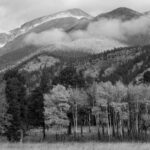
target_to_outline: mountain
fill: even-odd
[[[55,14],[46,16],[39,18],[36,19],[26,23],[21,26],[22,33],[23,31],[24,33],[27,32],[32,29],[38,26],[47,22],[51,22],[49,21],[65,18],[71,18],[80,19],[85,18],[89,19],[92,17],[83,11],[79,9],[70,9],[70,10],[59,12]]]
[[[98,40],[92,39],[84,40],[78,39],[80,40],[73,41],[72,45],[65,45],[65,44],[61,47],[52,44],[52,45],[35,46],[34,44],[27,45],[24,41],[25,38],[32,33],[38,34],[55,28],[59,29],[63,29],[65,33],[69,34],[73,32],[78,30],[81,31],[81,33],[79,31],[79,34],[83,34],[82,33],[82,31],[86,29],[90,23],[92,23],[98,19],[109,18],[114,18],[124,20],[122,21],[128,20],[142,16],[143,14],[137,12],[130,9],[121,7],[107,13],[99,15],[96,18],[92,17],[85,12],[79,9],[72,9],[60,12],[50,15],[38,18],[30,21],[24,24],[20,27],[13,30],[6,34],[4,33],[0,34],[0,40],[3,44],[6,42],[5,46],[0,49],[0,70],[5,70],[12,67],[21,62],[42,51],[45,51],[45,48],[51,55],[53,51],[53,55],[55,49],[55,56],[65,55],[71,58],[70,56],[73,55],[78,57],[83,56],[87,56],[89,51],[93,51],[93,49],[97,48],[99,53],[102,50],[108,50],[108,46],[111,43],[110,49],[114,48],[114,44],[116,48],[122,46],[118,44],[118,41],[115,42],[110,39],[109,39],[102,37],[102,38]],[[76,50],[76,46],[81,46],[81,48],[77,49]],[[94,46],[89,48],[89,44]],[[107,48],[104,49],[103,47],[106,47],[107,44]],[[71,47],[73,44],[73,48]],[[78,50],[82,50],[82,52],[80,51]],[[93,43],[94,40],[94,45]],[[122,45],[125,46],[127,45]]]
[[[77,26],[78,29],[86,25],[84,24],[90,21],[92,17],[83,11],[79,9],[71,9],[66,11],[58,12],[58,13],[42,17],[35,19],[24,24],[19,28],[10,31],[8,38],[7,38],[5,42],[6,43],[2,45],[6,45],[0,49],[0,56],[4,55],[8,53],[12,53],[14,51],[18,51],[18,49],[23,49],[21,48],[26,47],[26,45],[24,42],[25,37],[29,34],[32,33],[40,33],[45,31],[50,30],[54,28],[60,28],[64,30],[69,32],[70,31]]]
[[[41,17],[28,22],[23,24],[22,26],[13,30],[9,31],[9,33],[4,33],[0,34],[0,45],[2,46],[11,41],[12,41],[19,36],[22,35],[43,24],[50,23],[52,21],[61,19],[72,18],[78,20],[85,18],[86,19],[91,19],[92,17],[90,15],[79,9],[75,8],[76,9],[71,9],[64,11],[59,12],[51,15]],[[45,24],[44,28],[46,26]],[[53,27],[55,27],[54,25]]]
[[[119,7],[121,8],[118,8],[109,12],[105,13],[99,15],[94,18],[95,21],[98,20],[105,18],[108,19],[119,19],[123,21],[130,20],[136,18],[137,18],[143,15],[143,14],[128,8],[124,7]]]
[[[9,39],[10,38],[8,34],[4,33],[0,33],[0,47],[3,47]]]
[[[56,20],[49,21],[42,24],[32,29],[26,33],[22,34],[21,35],[17,37],[13,40],[7,43],[4,47],[0,49],[0,56],[1,56],[7,53],[15,51],[18,49],[22,48],[26,46],[26,43],[24,43],[24,39],[27,38],[25,37],[31,33],[39,33],[50,30],[54,28],[59,28],[60,30],[60,28],[67,32],[68,30],[69,32],[72,28],[76,28],[75,27],[78,23],[79,25],[80,19],[78,19],[70,17],[65,17],[67,18],[54,19]]]
[[[146,15],[148,17],[150,17],[150,11],[148,11],[143,14]]]
[[[17,50],[18,47],[19,49],[18,43],[21,43],[21,47],[23,45],[19,39],[21,39],[27,34],[33,32],[37,33],[52,29],[53,28],[61,28],[68,32],[76,30],[85,30],[89,24],[90,23],[93,21],[97,21],[97,20],[105,18],[109,19],[111,18],[115,19],[128,20],[135,18],[140,17],[142,14],[130,9],[122,7],[121,7],[107,13],[101,14],[95,17],[95,18],[91,16],[85,12],[77,8],[59,12],[54,14],[49,15],[38,18],[25,23],[20,27],[10,31],[8,33],[4,33],[0,34],[0,47],[7,45],[6,48],[4,48],[3,52],[0,52],[0,55],[6,52],[9,48],[10,46],[13,50],[15,46]],[[13,40],[17,40],[16,41],[17,44],[14,44]],[[7,44],[8,42],[8,46]]]
[[[5,40],[9,42],[0,50],[0,79],[2,82],[2,77],[4,73],[8,70],[16,68],[24,75],[27,81],[27,85],[30,90],[34,89],[38,85],[40,80],[41,70],[45,67],[51,70],[51,67],[54,66],[54,74],[56,78],[62,69],[68,66],[74,66],[79,73],[83,73],[83,78],[84,76],[86,82],[96,81],[99,82],[111,81],[113,84],[117,81],[121,81],[127,85],[131,83],[138,84],[142,84],[144,81],[144,74],[150,70],[150,45],[144,46],[123,47],[111,49],[106,49],[105,51],[94,54],[88,53],[87,49],[75,49],[75,47],[72,48],[67,45],[63,45],[63,47],[56,46],[55,44],[41,46],[41,47],[33,45],[27,45],[22,42],[26,36],[32,33],[41,33],[45,31],[50,30],[54,28],[62,28],[66,33],[70,33],[77,30],[85,30],[89,24],[93,21],[105,18],[112,18],[119,19],[123,21],[128,20],[142,16],[143,14],[139,13],[127,8],[119,8],[110,12],[97,16],[95,20],[91,16],[79,9],[74,9],[43,17],[33,20],[22,25],[21,27],[11,31],[7,34],[4,33],[0,34],[1,37],[0,40],[3,44]],[[98,49],[102,49],[103,43],[106,43],[106,41],[103,37],[102,43],[98,47]],[[80,42],[74,44],[77,45],[81,46]],[[93,49],[95,50],[95,45],[93,45]],[[89,39],[89,43],[92,41]],[[84,45],[87,46],[85,42]],[[92,49],[88,50],[92,51]]]

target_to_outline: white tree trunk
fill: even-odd
[[[21,135],[20,139],[20,143],[24,142],[23,141],[23,130],[21,128],[20,133],[20,137]]]
[[[76,104],[76,113],[75,111],[76,115],[75,113],[76,123],[76,134],[78,131],[78,114],[77,103]]]

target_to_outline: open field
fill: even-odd
[[[88,143],[64,143],[50,144],[46,143],[38,144],[1,144],[0,149],[1,150],[149,150],[150,148],[150,144],[144,143],[111,143],[103,143],[92,142]]]

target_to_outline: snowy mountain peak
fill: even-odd
[[[21,28],[30,28],[35,27],[43,23],[53,20],[61,18],[72,17],[77,19],[86,18],[90,19],[92,17],[83,11],[79,9],[75,8],[73,9],[68,9],[70,10],[63,11],[53,14],[46,16],[41,17],[33,20],[22,25]]]
[[[17,37],[21,35],[26,33],[32,29],[47,22],[57,19],[65,18],[69,18],[69,17],[77,19],[83,19],[81,18],[91,19],[92,17],[85,12],[79,9],[75,8],[74,9],[70,9],[65,11],[63,11],[53,14],[45,16],[35,19],[23,24],[20,28],[16,28],[16,29],[10,31],[9,34],[0,34],[0,47],[2,47],[8,42],[13,40]]]
[[[74,15],[78,16],[82,16],[86,18],[91,18],[91,16],[85,12],[80,9],[76,8],[72,9],[67,10],[67,12],[69,12]]]

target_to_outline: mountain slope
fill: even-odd
[[[69,17],[65,17],[67,18],[62,18],[53,20],[42,24],[32,29],[26,33],[21,35],[17,37],[12,41],[8,42],[4,47],[0,49],[0,56],[4,55],[5,54],[16,50],[20,48],[24,48],[22,47],[26,46],[26,43],[24,43],[24,40],[27,35],[31,33],[39,33],[50,30],[54,28],[60,28],[64,30],[65,31],[69,31],[73,28],[74,28],[79,24],[80,20],[75,18]]]
[[[33,29],[43,24],[50,22],[54,20],[66,18],[73,18],[78,20],[84,18],[89,19],[93,18],[92,17],[83,11],[79,9],[71,9],[64,11],[60,12],[50,15],[41,17],[28,22],[22,25],[20,28],[15,28],[17,29],[12,30],[7,34],[3,35],[5,34],[0,34],[0,44],[3,45],[10,41],[12,41],[17,37],[28,32]]]
[[[147,50],[145,47],[131,47],[119,48],[101,53],[97,54],[90,54],[81,52],[79,53],[83,53],[79,55],[78,56],[79,52],[75,53],[75,51],[64,51],[68,48],[66,47],[63,52],[61,48],[61,51],[53,45],[52,44],[50,48],[49,46],[38,50],[38,52],[36,52],[37,48],[33,47],[25,47],[26,51],[23,50],[25,49],[20,49],[11,55],[7,54],[0,57],[0,68],[3,69],[5,68],[6,61],[7,62],[8,66],[11,66],[12,63],[15,67],[18,63],[20,67],[21,66],[23,65],[20,65],[33,60],[30,58],[33,58],[37,56],[45,54],[48,55],[58,58],[63,61],[68,63],[68,65],[71,63],[78,68],[82,69],[87,70],[92,73],[96,71],[98,74],[102,71],[106,70],[114,65],[116,69],[116,67],[132,60],[146,51],[148,52],[150,48],[150,45]],[[33,55],[29,55],[24,53],[25,52],[29,52],[30,54],[30,50],[34,51]],[[11,56],[15,57],[15,59],[10,59],[12,58]],[[24,55],[28,56],[25,59]],[[12,67],[8,67],[11,68],[13,68]]]
[[[140,13],[135,11],[128,8],[123,7],[119,7],[121,8],[118,8],[109,12],[101,14],[95,17],[94,21],[95,19],[95,21],[98,20],[105,18],[108,19],[119,19],[123,21],[130,20],[136,18],[137,18],[143,15],[143,14]]]
[[[73,18],[78,19],[85,18],[89,19],[92,17],[83,11],[79,9],[69,9],[69,10],[61,12],[59,12],[55,14],[46,16],[39,18],[36,19],[26,23],[21,26],[21,29],[26,31],[26,32],[44,23],[49,22],[53,20],[55,20],[63,18]]]
[[[0,48],[4,46],[9,39],[11,37],[6,33],[0,33]]]
[[[145,72],[150,70],[150,45],[145,46],[132,48],[131,49],[129,56],[127,57],[131,59],[126,59],[126,61],[119,63],[119,65],[115,67],[115,68],[112,72],[108,74],[108,72],[106,75],[106,71],[108,70],[108,68],[104,69],[100,72],[99,80],[102,81],[110,81],[114,83],[119,80],[123,82],[123,83],[128,85],[128,84],[132,83],[136,84],[140,84],[144,83],[144,74]],[[128,47],[125,51],[126,53],[127,51]],[[126,57],[124,54],[123,57]],[[116,61],[118,60],[115,57]],[[121,55],[120,56],[121,58]]]
[[[150,17],[150,11],[148,11],[144,13],[145,16]]]
[[[46,65],[48,68],[56,64],[55,68],[57,73],[61,71],[61,69],[70,65],[75,67],[78,72],[81,71],[84,75],[84,77],[87,81],[93,79],[99,82],[112,81],[110,82],[114,83],[121,80],[124,84],[128,84],[132,83],[137,84],[143,83],[143,77],[145,72],[150,70],[150,45],[146,46],[129,47],[119,48],[101,53],[97,54],[91,54],[78,52],[72,51],[74,52],[68,51],[60,51],[57,47],[57,50],[55,46],[51,45],[51,51],[49,46],[42,49],[37,52],[37,48],[33,47],[27,47],[25,52],[24,49],[20,49],[11,55],[6,54],[0,57],[0,76],[9,69],[17,68],[24,73],[27,77],[28,81],[34,80],[34,84],[30,81],[31,86],[36,85],[39,81],[39,75],[42,68]],[[30,50],[34,51],[33,54],[28,56],[27,52],[30,54]],[[23,56],[27,55],[27,57]],[[10,59],[13,57],[14,59]]]
[[[140,47],[130,47],[120,48],[109,51],[103,53],[92,55],[82,55],[82,57],[76,57],[76,59],[73,58],[73,54],[71,58],[72,59],[68,59],[68,56],[64,54],[65,55],[59,55],[50,53],[47,51],[38,54],[38,57],[43,57],[40,62],[36,62],[44,65],[48,61],[52,62],[52,57],[55,59],[59,60],[59,65],[63,68],[72,64],[78,71],[82,70],[83,73],[85,78],[89,77],[93,78],[98,81],[111,81],[114,83],[117,81],[121,80],[123,83],[128,84],[132,82],[137,83],[139,83],[139,79],[140,81],[143,76],[143,73],[148,70],[150,70],[150,46],[144,46]],[[19,65],[19,69],[24,69],[24,66],[27,66],[33,69],[34,68],[28,64],[33,64],[34,61],[37,56],[36,54],[35,56]],[[40,72],[39,71],[35,66],[36,72]],[[50,60],[46,59],[44,59],[50,56]],[[30,73],[33,71],[29,71]],[[137,82],[135,81],[138,80]]]

